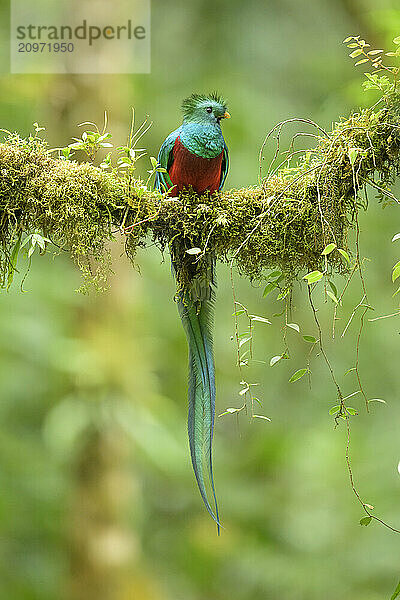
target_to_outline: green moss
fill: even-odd
[[[279,267],[291,280],[304,270],[311,270],[322,267],[321,252],[328,243],[334,242],[339,247],[347,249],[347,233],[362,202],[358,193],[372,177],[384,191],[399,173],[400,116],[398,97],[390,97],[382,110],[365,110],[337,123],[328,136],[322,136],[313,152],[306,152],[295,167],[283,169],[260,185],[201,197],[188,190],[177,199],[166,198],[151,190],[140,192],[143,182],[133,181],[117,171],[107,173],[91,164],[55,159],[49,155],[45,142],[36,137],[25,140],[16,135],[9,136],[0,146],[0,275],[5,283],[15,240],[20,231],[28,233],[38,229],[60,247],[68,249],[72,257],[87,277],[102,278],[108,265],[104,246],[122,226],[126,228],[126,252],[133,262],[138,247],[143,246],[149,236],[161,249],[171,247],[178,265],[178,280],[183,286],[205,262],[211,253],[220,261],[234,260],[240,272],[251,279],[262,277],[263,269]],[[345,266],[338,253],[332,253],[329,257],[330,268],[341,270]],[[101,267],[94,275],[88,267],[88,258],[94,258]],[[200,248],[201,254],[191,256],[185,251],[194,247]]]

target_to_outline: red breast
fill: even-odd
[[[221,179],[221,174],[223,151],[216,157],[210,159],[201,157],[189,151],[182,143],[178,135],[173,150],[173,163],[168,172],[174,187],[171,193],[175,194],[192,185],[194,191],[201,194],[208,190],[212,193],[218,190]]]

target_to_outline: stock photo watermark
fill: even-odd
[[[10,64],[12,73],[85,73],[89,74],[126,73],[150,73],[150,0],[119,0],[117,4],[104,0],[93,2],[83,2],[79,0],[36,0],[35,5],[29,4],[27,0],[11,0]]]

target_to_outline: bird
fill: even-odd
[[[218,535],[220,534],[220,522],[213,474],[212,451],[216,395],[213,347],[213,321],[216,283],[215,274],[215,258],[210,251],[199,268],[192,260],[189,270],[192,279],[183,288],[179,286],[175,297],[188,342],[189,362],[188,403],[188,432],[191,461],[201,497],[207,510],[216,523]],[[225,101],[217,92],[209,94],[194,93],[182,101],[183,123],[165,138],[159,152],[155,186],[159,190],[175,197],[185,190],[192,189],[197,195],[213,194],[223,189],[229,167],[228,149],[221,130],[221,120],[231,118]],[[173,274],[177,274],[177,258],[172,244],[170,248]],[[213,499],[213,507],[207,493],[205,478],[207,471]]]

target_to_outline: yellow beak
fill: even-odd
[[[223,118],[229,118],[227,119],[231,118],[231,114],[230,116],[229,112],[225,112],[222,117]]]

